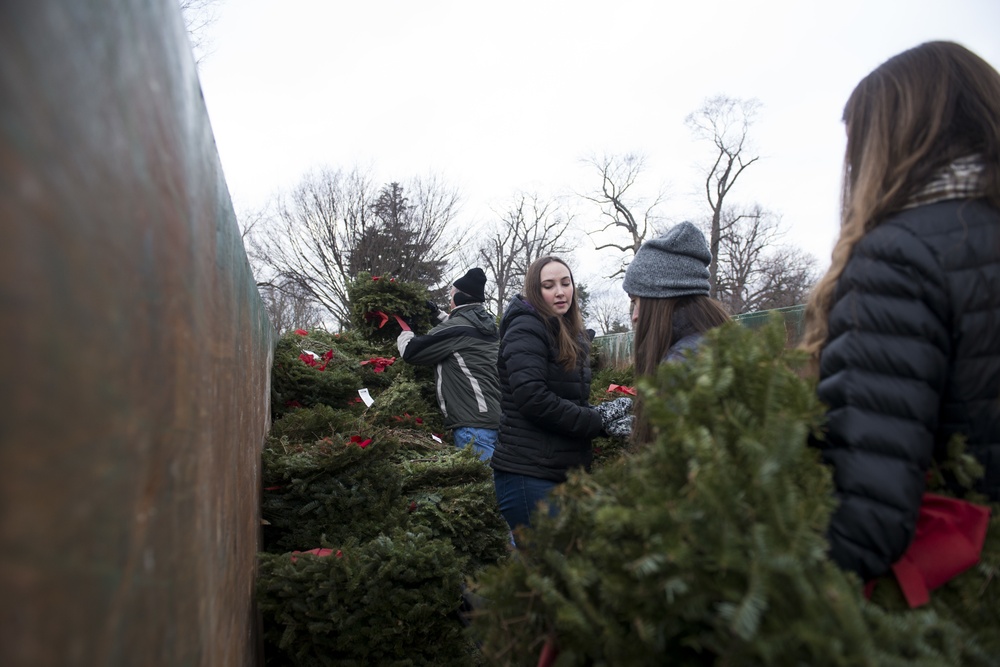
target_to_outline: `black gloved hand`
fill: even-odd
[[[433,319],[435,317],[440,313],[440,309],[437,304],[430,300],[426,300],[425,303]]]

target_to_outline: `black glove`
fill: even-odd
[[[432,324],[437,323],[442,323],[448,319],[448,314],[440,309],[437,304],[429,300],[424,302],[430,312]]]

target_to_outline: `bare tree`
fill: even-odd
[[[267,262],[264,251],[261,246],[261,240],[265,234],[271,214],[267,205],[259,208],[240,207],[235,213],[242,240],[254,280],[259,287],[269,284],[274,275]]]
[[[210,40],[208,33],[210,28],[218,19],[217,9],[222,0],[178,0],[197,64],[201,64],[209,54]]]
[[[709,239],[712,258],[709,269],[710,273],[711,296],[717,296],[718,257],[720,241],[726,230],[722,215],[726,197],[744,170],[759,159],[748,140],[748,131],[761,105],[757,99],[739,99],[720,95],[707,99],[700,108],[686,117],[685,122],[697,138],[711,142],[715,150],[714,160],[707,170],[704,185],[706,198],[712,212]]]
[[[287,281],[276,285],[265,285],[260,287],[260,294],[272,325],[279,335],[297,328],[309,329],[322,326],[324,311],[317,303],[294,282]]]
[[[595,294],[591,299],[590,310],[590,318],[596,325],[601,335],[629,332],[630,326],[629,300],[619,287],[613,287]]]
[[[724,232],[720,241],[718,260],[717,298],[735,314],[778,308],[802,303],[816,279],[816,259],[797,248],[782,243],[784,231],[779,217],[755,205],[748,209],[742,210],[726,208],[721,215]]]
[[[601,182],[600,188],[582,197],[600,206],[603,224],[599,229],[591,233],[610,239],[597,245],[596,250],[615,249],[624,254],[618,269],[608,277],[623,275],[627,266],[653,227],[659,219],[655,211],[666,195],[662,190],[650,201],[638,197],[631,191],[644,168],[644,157],[636,154],[626,154],[588,158],[586,162],[594,166],[600,174]]]
[[[459,197],[435,179],[414,179],[409,191],[414,193],[412,203],[405,194],[407,190],[395,182],[378,191],[369,172],[356,169],[349,171],[325,169],[306,175],[288,195],[277,198],[274,214],[256,237],[255,248],[272,273],[267,285],[273,287],[293,284],[329,312],[342,328],[349,324],[348,285],[361,269],[411,280],[427,278],[426,267],[442,266],[462,236],[450,236]],[[422,268],[413,269],[418,260]]]
[[[266,286],[294,284],[329,311],[342,327],[349,321],[347,285],[352,276],[350,262],[351,250],[358,246],[368,226],[368,208],[374,197],[374,187],[369,173],[356,170],[349,172],[325,169],[306,175],[288,194],[277,197],[274,203],[275,212],[257,238],[258,252],[273,274]]]
[[[496,313],[501,313],[509,299],[523,288],[523,281],[528,267],[534,260],[546,255],[567,253],[572,249],[567,235],[575,215],[552,199],[543,199],[538,193],[521,192],[516,194],[510,203],[503,209],[493,211],[499,217],[490,231],[483,237],[479,247],[477,258],[495,286]]]
[[[241,236],[255,282],[272,325],[278,333],[282,334],[294,328],[310,328],[323,325],[324,309],[305,291],[293,281],[276,276],[274,270],[268,266],[265,253],[261,247],[261,239],[265,236],[269,217],[269,210],[265,207],[257,209],[243,209],[236,215],[241,232]]]

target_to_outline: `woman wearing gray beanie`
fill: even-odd
[[[647,241],[640,247],[626,272],[623,288],[630,298],[632,306],[631,319],[634,331],[633,354],[635,377],[652,376],[660,363],[682,359],[685,353],[697,347],[706,331],[730,321],[730,316],[719,302],[710,297],[709,270],[711,255],[704,235],[691,222],[682,222],[669,230],[664,236]],[[644,417],[641,400],[636,400],[630,438],[633,445],[641,445],[652,439],[649,423]],[[615,427],[605,424],[607,432],[624,435],[620,419]]]

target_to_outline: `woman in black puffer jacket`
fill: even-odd
[[[602,429],[601,417],[589,403],[591,373],[589,363],[589,339],[585,334],[570,269],[561,259],[543,256],[529,267],[525,280],[525,295],[512,299],[501,320],[498,366],[502,394],[499,439],[492,460],[497,496],[502,513],[512,529],[519,525],[530,525],[530,516],[538,502],[556,485],[566,480],[566,472],[573,468],[589,468],[592,458],[591,441]]]
[[[946,445],[955,433],[965,436],[968,450],[986,467],[978,489],[994,501],[1000,500],[1000,74],[979,57],[957,44],[935,41],[894,56],[866,77],[852,93],[844,112],[847,135],[841,235],[833,252],[832,265],[810,299],[805,346],[819,362],[818,396],[829,408],[825,438],[816,443],[832,468],[840,503],[829,528],[832,559],[866,579],[883,575],[911,544],[929,466],[946,458]]]

